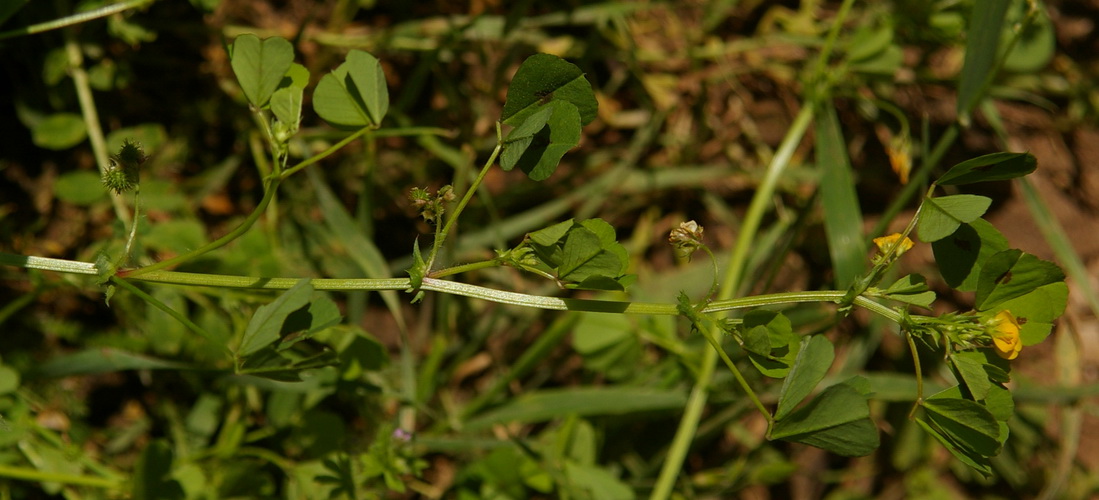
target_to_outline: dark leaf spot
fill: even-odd
[[[1001,275],[994,281],[998,284],[1006,284],[1010,283],[1013,277],[1011,271],[1007,271]]]

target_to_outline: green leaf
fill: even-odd
[[[969,223],[961,225],[951,236],[933,242],[932,246],[936,262],[943,278],[950,287],[967,292],[976,290],[978,277],[985,262],[993,255],[1009,248],[1007,240],[994,226],[983,219],[979,218]]]
[[[926,242],[934,242],[953,234],[961,224],[972,222],[985,213],[991,204],[991,199],[983,196],[963,194],[938,197],[929,197],[924,200],[918,223],[918,232],[920,239]]]
[[[979,311],[987,311],[1006,301],[1029,294],[1039,287],[1064,280],[1063,271],[1054,263],[1040,259],[1017,249],[1010,249],[998,253],[989,258],[981,270],[978,280],[975,298],[975,308]]]
[[[790,320],[779,312],[763,310],[752,310],[745,315],[741,327],[745,334],[745,348],[752,363],[763,375],[773,378],[782,378],[788,375],[800,352],[803,339],[793,332]]]
[[[858,276],[862,275],[866,267],[866,248],[862,230],[862,218],[853,175],[844,140],[834,106],[821,106],[819,118],[816,122],[816,157],[821,170],[820,186],[822,206],[824,210],[824,227],[834,271],[836,288],[847,289]]]
[[[999,46],[1006,12],[1011,3],[1001,0],[975,0],[971,12],[967,37],[965,58],[960,76],[957,105],[957,112],[963,124],[968,124],[969,114],[983,94],[986,84],[992,80],[995,62],[998,56]]]
[[[164,439],[157,439],[148,444],[143,451],[135,467],[133,478],[132,498],[139,499],[149,499],[153,498],[169,500],[184,498],[184,492],[180,484],[171,476],[172,472],[173,453],[170,445]]]
[[[285,38],[273,37],[262,40],[252,34],[245,34],[236,38],[230,48],[231,66],[248,101],[256,108],[264,108],[290,68],[294,58],[293,46]]]
[[[29,377],[42,377],[55,378],[76,375],[107,373],[129,370],[185,370],[195,368],[189,365],[173,361],[159,359],[112,348],[93,348],[71,354],[53,357],[43,363],[36,365],[29,373]]]
[[[249,375],[284,382],[298,382],[302,380],[301,375],[303,371],[338,365],[338,354],[328,348],[321,351],[305,357],[294,356],[290,353],[280,352],[272,346],[267,346],[250,355],[238,370],[238,375]]]
[[[288,315],[279,334],[283,339],[277,346],[278,351],[284,350],[303,340],[310,338],[314,334],[332,326],[339,324],[342,319],[337,304],[327,297],[321,296],[309,303],[307,307],[303,307]]]
[[[517,166],[533,180],[538,181],[544,180],[552,175],[564,154],[579,144],[581,133],[580,116],[576,107],[569,102],[561,101],[552,101],[539,109],[511,133],[505,143],[501,158],[501,167],[505,170],[510,170]]]
[[[314,108],[318,115],[330,124],[339,128],[360,128],[368,126],[378,127],[387,113],[389,105],[388,89],[380,62],[373,55],[357,50],[352,50],[348,55],[345,62],[341,64],[332,72],[322,77],[315,90],[313,98]]]
[[[86,137],[86,127],[83,119],[80,115],[72,113],[55,113],[36,123],[31,127],[32,140],[34,144],[40,147],[53,150],[64,150],[80,144]]]
[[[11,393],[17,390],[20,385],[20,375],[18,371],[8,366],[0,364],[0,395],[3,395]]]
[[[535,135],[544,128],[554,111],[554,106],[545,105],[540,107],[537,111],[529,115],[519,126],[512,130],[504,140],[500,157],[500,164],[502,169],[509,171],[514,168],[533,141]]]
[[[296,284],[271,303],[260,307],[249,322],[237,352],[238,357],[248,356],[277,341],[280,337],[283,325],[289,315],[307,304],[312,297],[313,288],[308,279],[302,279]]]
[[[782,387],[777,408],[774,415],[776,420],[781,420],[793,410],[805,397],[809,395],[822,379],[831,365],[834,358],[834,348],[831,342],[825,337],[821,335],[813,335],[802,340],[801,347],[790,373],[786,378]]]
[[[986,457],[964,450],[948,436],[941,432],[938,428],[921,418],[915,418],[916,422],[929,434],[942,444],[951,454],[970,467],[987,477],[992,474],[992,470],[990,462]]]
[[[925,400],[922,404],[931,422],[947,437],[963,450],[985,457],[996,456],[1001,448],[1000,435],[1000,428],[994,416],[982,405],[972,400],[935,395]]]
[[[28,4],[30,0],[10,0],[0,4],[0,26],[15,13],[27,4]]]
[[[612,290],[624,290],[633,280],[632,276],[623,274],[628,265],[628,255],[623,246],[617,242],[614,228],[600,219],[590,219],[580,222],[571,220],[531,233],[528,237],[535,254],[547,270],[551,271],[569,288]]]
[[[577,497],[595,500],[631,500],[637,497],[631,488],[605,469],[585,464],[578,464],[570,460],[565,462],[564,470],[568,487],[578,494]]]
[[[882,293],[889,299],[929,309],[936,298],[936,294],[929,290],[924,277],[917,274],[907,275],[893,283]]]
[[[770,437],[819,447],[844,456],[866,456],[879,446],[879,440],[876,426],[870,418],[867,395],[868,382],[859,376],[848,381],[829,387],[806,405],[791,413],[784,419],[776,421]]]
[[[87,206],[107,198],[107,191],[103,184],[99,175],[87,170],[77,170],[79,171],[67,172],[59,176],[54,188],[54,192],[58,199],[81,206]]]
[[[290,86],[277,89],[270,99],[271,110],[280,123],[284,125],[290,136],[296,133],[300,125],[303,96],[303,89],[296,86]]]
[[[1019,297],[1002,302],[991,311],[992,315],[1001,310],[1007,310],[1011,312],[1020,326],[1020,337],[1024,346],[1034,345],[1040,343],[1048,336],[1052,329],[1054,321],[1063,314],[1067,304],[1068,288],[1065,282],[1059,281],[1038,287],[1031,292]]]
[[[583,126],[594,120],[598,104],[590,84],[585,78],[583,72],[576,66],[556,56],[545,54],[535,54],[524,61],[510,83],[501,119],[503,123],[515,126],[537,111],[544,104],[555,101],[566,101],[575,106],[580,118],[579,125]]]
[[[982,156],[957,164],[941,176],[935,183],[941,185],[961,185],[980,182],[1006,180],[1024,176],[1034,172],[1037,163],[1035,157],[1028,153],[1020,153],[1000,152]]]
[[[583,387],[581,388],[550,389],[528,392],[495,409],[467,422],[462,428],[470,431],[488,428],[496,424],[515,422],[523,423],[540,422],[575,414],[579,416],[598,415],[623,415],[649,411],[680,409],[686,402],[686,394],[677,390],[660,390],[637,387]]]
[[[979,401],[985,399],[994,385],[985,367],[989,363],[985,352],[971,351],[958,351],[950,354],[950,361],[960,383],[964,384],[972,398]]]
[[[1018,34],[1018,40],[1011,49],[1004,61],[1003,67],[1005,71],[1020,73],[1036,73],[1048,65],[1056,51],[1056,42],[1054,30],[1051,20],[1043,8],[1035,9],[1033,22],[1025,26],[1025,30]],[[1014,36],[1013,29],[1007,32]],[[1030,15],[1028,12],[1021,15]]]

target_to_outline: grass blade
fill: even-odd
[[[821,107],[819,118],[816,122],[816,157],[821,173],[820,187],[824,216],[824,226],[834,270],[834,279],[837,289],[847,289],[854,279],[864,273],[866,260],[866,249],[863,235],[861,211],[855,188],[855,182],[842,133],[834,107],[826,105]]]

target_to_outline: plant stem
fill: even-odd
[[[105,175],[109,168],[110,161],[94,98],[92,94],[87,72],[83,68],[83,56],[80,48],[71,30],[64,31],[66,53],[75,90],[78,98],[88,137],[101,177]],[[108,190],[116,216],[125,226],[130,224],[132,220],[122,196],[118,193]]]
[[[498,141],[496,146],[488,159],[476,178],[467,190],[465,194],[449,217],[446,223],[435,239],[429,257],[426,261],[426,271],[430,272],[431,269],[439,250],[464,209],[472,198],[484,178],[495,162],[502,149],[502,142]],[[499,130],[499,123],[497,126]]]
[[[743,269],[747,260],[749,250],[781,176],[790,162],[812,120],[814,106],[809,104],[803,106],[772,159],[766,175],[757,189],[741,226],[737,242],[731,255],[723,284],[716,302],[702,312],[713,311],[712,306],[731,299],[740,288]],[[708,398],[709,390],[718,356],[716,349],[706,349],[703,355],[701,370],[689,397],[686,408],[650,498],[654,500],[666,500],[670,495],[698,426],[702,410]]]
[[[114,284],[123,288],[149,303],[151,305],[163,311],[171,316],[191,330],[214,343],[221,343],[208,332],[188,319],[185,315],[181,314],[159,300],[130,283],[113,275],[109,280]]]
[[[913,336],[906,330],[904,334],[909,345],[914,364],[914,370],[917,386],[917,398],[909,414],[909,419],[913,418],[918,407],[922,405],[923,401],[923,390],[922,369],[920,363],[917,347]]]
[[[120,271],[116,274],[121,277],[132,278],[145,274],[181,264],[216,249],[220,248],[233,241],[248,231],[251,227],[261,216],[274,198],[280,182],[280,178],[269,178],[266,183],[264,196],[258,205],[240,225],[225,235],[218,239],[189,252],[161,262],[133,270],[125,271]]]
[[[25,35],[36,34],[79,24],[116,14],[132,8],[138,8],[154,2],[156,0],[124,0],[116,3],[88,11],[75,14],[61,18],[0,33],[0,40]]]
[[[429,274],[430,277],[435,278],[441,278],[454,275],[481,269],[493,267],[498,267],[502,265],[498,259],[490,259],[487,260],[458,265],[436,271]]]
[[[279,180],[284,180],[295,173],[327,157],[373,129],[369,127],[364,127],[333,145],[324,151],[302,161],[292,167],[283,170],[279,176]]]
[[[423,284],[424,290],[476,298],[504,304],[553,310],[655,315],[679,315],[676,304],[548,297],[487,288],[475,285],[434,278],[425,278]],[[272,278],[165,271],[151,271],[136,275],[116,276],[120,279],[178,285],[263,290],[287,290],[299,282],[301,278]],[[784,292],[712,301],[698,312],[705,314],[749,308],[787,304],[835,302],[843,298],[845,291],[821,291]],[[0,265],[86,275],[98,275],[95,263],[11,254],[0,252]],[[412,284],[408,278],[361,279],[311,279],[310,284],[317,290],[342,291],[370,291],[405,290]],[[856,298],[855,305],[899,323],[901,317],[899,313],[871,299],[861,296]]]

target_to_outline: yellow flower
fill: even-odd
[[[1002,310],[995,315],[991,324],[991,334],[994,346],[998,355],[1005,359],[1011,360],[1016,358],[1020,353],[1022,346],[1022,342],[1020,336],[1020,327],[1014,316],[1008,310]]]
[[[901,233],[893,233],[893,234],[876,238],[873,241],[882,253],[889,253],[894,246],[897,246],[893,257],[898,257],[913,247],[913,243],[911,239],[907,237],[902,237]]]

